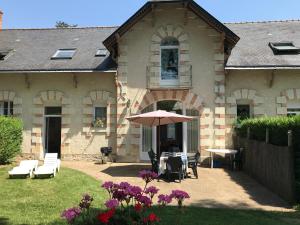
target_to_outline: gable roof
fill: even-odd
[[[13,49],[4,61],[0,61],[0,71],[5,72],[17,72],[52,71],[102,71],[115,70],[117,66],[110,56],[102,57],[94,57],[98,48],[105,48],[102,42],[105,38],[115,31],[116,27],[96,27],[92,28],[88,28],[40,29],[5,29],[0,31],[0,51],[2,50]],[[76,48],[76,52],[73,58],[68,60],[51,60],[51,58],[58,49],[65,49],[68,48]]]
[[[225,42],[226,42],[233,46],[239,41],[239,37],[229,29],[223,24],[201,7],[193,0],[170,0],[166,1],[149,1],[143,6],[131,17],[127,21],[111,34],[108,38],[104,40],[104,44],[110,51],[117,43],[117,39],[122,36],[133,26],[140,20],[153,10],[154,7],[159,4],[166,4],[181,3],[185,5],[185,7],[193,12],[211,26],[219,32],[225,34]]]
[[[226,67],[227,69],[250,68],[296,68],[300,67],[300,54],[290,55],[275,55],[269,45],[270,42],[293,42],[296,47],[300,47],[300,21],[290,20],[288,21],[275,21],[243,23],[226,24],[229,28],[239,35],[241,39],[233,49],[229,58]]]

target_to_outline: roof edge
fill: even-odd
[[[141,19],[149,13],[155,5],[162,4],[185,3],[187,7],[191,10],[198,16],[214,28],[220,33],[225,32],[225,37],[233,46],[238,42],[240,38],[232,31],[203,8],[193,0],[171,0],[169,1],[149,1],[142,6],[139,10],[126,21],[115,31],[108,37],[102,42],[107,49],[111,49],[113,45],[117,44],[117,39],[124,35],[125,33]]]

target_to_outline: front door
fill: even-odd
[[[49,113],[48,114],[48,116],[46,112],[45,121],[45,153],[58,153],[59,158],[61,154],[61,130],[62,120],[60,115],[54,115],[48,112],[60,111],[61,113],[61,111],[60,107],[46,107],[45,111]],[[56,113],[54,114],[59,114],[57,113]],[[51,109],[48,108],[53,108]]]

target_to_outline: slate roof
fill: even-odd
[[[95,27],[93,28],[86,28],[48,29],[5,29],[0,32],[0,50],[14,49],[13,50],[4,61],[0,61],[0,71],[82,71],[89,71],[93,70],[98,71],[116,70],[116,65],[109,55],[105,57],[94,57],[98,48],[105,48],[102,43],[109,35],[115,31],[116,27]],[[76,48],[77,50],[72,60],[51,60],[51,58],[59,48]]]
[[[289,21],[280,21],[258,22],[249,23],[225,24],[225,25],[240,37],[240,40],[234,48],[227,63],[227,68],[248,68],[252,67],[259,68],[270,68],[274,67],[291,68],[295,68],[300,67],[300,54],[296,55],[275,55],[269,46],[269,42],[274,42],[291,41],[298,47],[300,47],[300,21],[291,20]]]

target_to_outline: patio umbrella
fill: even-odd
[[[131,116],[126,118],[127,120],[144,125],[152,127],[154,126],[158,126],[159,127],[158,132],[158,138],[159,136],[158,145],[158,149],[157,156],[159,161],[160,153],[160,125],[172,124],[176,123],[193,121],[193,117],[190,117],[177,114],[161,110],[157,110],[159,111],[155,111],[137,115]]]

